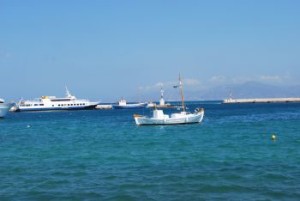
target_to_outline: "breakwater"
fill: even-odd
[[[223,103],[227,104],[240,103],[287,103],[300,102],[300,98],[260,98],[242,99],[236,99],[228,98],[230,99],[225,99],[224,98]]]

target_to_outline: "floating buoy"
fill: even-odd
[[[271,138],[273,141],[276,140],[276,135],[274,134],[272,134]]]

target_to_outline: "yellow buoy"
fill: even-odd
[[[271,138],[272,140],[276,140],[276,135],[274,134],[272,134]]]

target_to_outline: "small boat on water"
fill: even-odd
[[[91,109],[95,109],[95,107],[100,103],[98,102],[90,102],[89,100],[83,99],[77,99],[75,96],[71,95],[70,91],[69,91],[66,86],[66,97],[62,98],[58,98],[54,96],[43,96],[40,98],[36,100],[29,100],[25,101],[21,100],[17,105],[17,107],[16,111],[41,111],[60,110],[74,110]]]
[[[174,86],[174,88],[180,88],[180,92],[182,101],[182,111],[177,113],[173,113],[170,115],[164,114],[163,110],[155,108],[153,111],[153,116],[151,117],[143,116],[138,114],[134,114],[133,116],[136,124],[139,125],[169,125],[184,124],[201,123],[203,119],[204,115],[204,109],[202,108],[198,108],[192,113],[186,111],[185,102],[184,104],[183,88],[181,78],[179,74],[179,84],[178,86]]]
[[[5,117],[7,113],[14,104],[12,103],[5,103],[4,99],[0,99],[0,118],[1,118]]]
[[[147,103],[127,103],[127,101],[126,100],[122,98],[116,105],[113,105],[113,108],[116,109],[127,109],[142,108],[146,107]]]

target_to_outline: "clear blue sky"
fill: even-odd
[[[77,97],[95,100],[114,101],[122,97],[133,96],[140,91],[153,90],[162,82],[166,86],[177,79],[179,71],[183,76],[189,88],[206,88],[219,85],[256,81],[279,85],[300,85],[300,0],[223,0],[201,1],[151,0],[147,1],[65,0],[0,0],[0,97],[17,100],[21,97],[28,99],[46,95],[63,96],[65,83]]]

